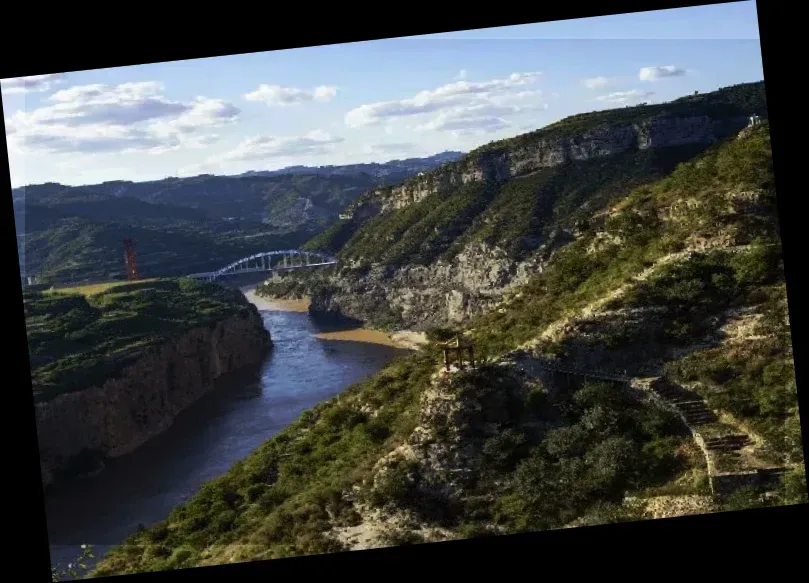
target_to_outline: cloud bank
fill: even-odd
[[[261,102],[269,106],[284,106],[295,105],[312,101],[327,102],[336,97],[337,89],[335,86],[328,86],[324,85],[316,87],[310,90],[301,89],[293,87],[285,87],[278,85],[273,85],[261,84],[258,89],[250,93],[244,95],[245,99],[249,101]]]
[[[208,129],[235,122],[241,112],[238,108],[224,100],[199,97],[189,102],[168,100],[163,94],[163,84],[155,82],[139,82],[114,85],[90,85],[76,86],[58,91],[48,98],[48,105],[27,112],[19,111],[5,121],[10,142],[23,151],[29,152],[93,154],[138,151],[160,153],[182,147],[202,147],[216,140],[216,134],[204,133]]]
[[[639,70],[639,79],[642,81],[654,81],[671,77],[677,77],[685,75],[685,70],[673,65],[664,66],[644,67]]]

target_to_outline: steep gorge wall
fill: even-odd
[[[50,485],[60,472],[68,468],[77,455],[88,452],[107,457],[115,457],[130,453],[169,427],[176,416],[212,388],[217,377],[244,366],[259,363],[272,343],[258,311],[252,305],[249,309],[207,328],[192,329],[154,354],[145,356],[123,371],[119,377],[109,380],[102,385],[63,395],[35,406],[43,484]]]
[[[329,291],[314,294],[310,308],[312,312],[338,314],[377,324],[389,324],[413,330],[422,330],[464,320],[496,305],[507,291],[526,282],[541,266],[540,255],[523,263],[515,262],[499,249],[485,244],[475,244],[450,261],[438,261],[428,266],[412,265],[394,269],[373,269],[360,278],[338,274],[329,281]]]
[[[598,128],[568,137],[552,138],[538,138],[515,148],[486,151],[466,158],[424,175],[411,178],[389,191],[378,189],[360,198],[356,204],[355,213],[362,217],[404,208],[430,195],[473,182],[505,180],[563,164],[570,161],[583,161],[624,152],[693,144],[712,144],[722,137],[738,132],[747,124],[747,118],[715,120],[706,115],[693,115],[684,117],[676,116],[661,117],[635,123]]]
[[[428,266],[407,265],[396,269],[380,266],[361,276],[349,269],[329,278],[327,291],[313,293],[311,310],[315,312],[338,313],[372,323],[418,329],[459,321],[496,306],[507,291],[526,282],[538,269],[561,240],[554,242],[527,261],[516,261],[497,248],[479,244],[468,247],[451,261],[440,261]],[[395,212],[434,194],[474,181],[502,181],[573,161],[583,161],[624,152],[696,144],[710,145],[745,126],[747,118],[715,120],[705,114],[681,117],[663,117],[642,122],[601,128],[562,138],[526,140],[507,149],[493,149],[448,165],[428,174],[412,178],[394,189],[373,191],[364,196],[353,211],[355,218],[361,220],[380,213]],[[559,239],[570,238],[573,233],[561,233]]]

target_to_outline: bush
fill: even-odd
[[[766,507],[771,505],[764,496],[761,488],[750,486],[739,488],[739,489],[724,497],[721,502],[722,509],[726,511],[732,511]]]
[[[413,496],[418,478],[418,467],[417,463],[399,459],[384,475],[377,478],[378,482],[371,492],[372,502],[375,506],[383,506],[388,503],[393,503],[406,506]]]
[[[517,461],[524,455],[524,447],[526,443],[525,437],[520,431],[510,428],[487,440],[482,449],[483,455],[487,465],[500,471],[508,471],[512,470]]]
[[[525,409],[529,414],[540,418],[546,410],[549,403],[549,400],[547,394],[544,389],[540,388],[534,387],[529,392],[525,400]]]
[[[431,342],[445,342],[453,339],[458,334],[457,330],[450,328],[442,328],[432,328],[426,331],[426,338]]]
[[[266,484],[260,483],[250,485],[247,491],[247,499],[251,502],[255,502],[261,498],[267,491],[268,487]]]
[[[188,546],[183,546],[174,550],[170,558],[170,562],[178,565],[182,565],[190,560],[195,554],[194,549]]]
[[[809,497],[807,497],[807,485],[806,470],[802,463],[785,474],[782,479],[782,486],[784,501],[785,504],[794,504],[809,503]]]
[[[385,422],[378,418],[374,418],[363,426],[366,433],[373,441],[378,443],[382,442],[391,435],[391,430],[385,423]]]

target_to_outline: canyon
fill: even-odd
[[[43,483],[47,488],[72,469],[83,457],[95,469],[101,460],[130,453],[169,427],[176,416],[212,389],[215,379],[246,366],[260,363],[272,345],[272,340],[256,307],[250,308],[207,327],[193,328],[152,354],[146,354],[116,376],[99,385],[61,395],[35,406]]]

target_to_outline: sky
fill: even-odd
[[[298,164],[314,166],[383,161],[429,155],[448,150],[467,151],[491,141],[529,132],[573,114],[647,102],[659,103],[690,94],[763,79],[755,1],[749,0],[726,4],[399,38],[1,80],[1,87],[12,187],[49,182],[77,185],[116,180],[140,181],[204,174],[237,174],[251,170],[270,170]]]

